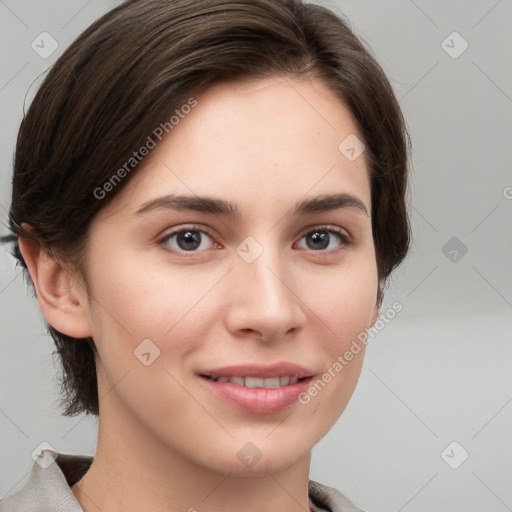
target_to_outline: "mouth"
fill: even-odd
[[[202,384],[217,398],[223,402],[248,412],[259,414],[269,414],[276,413],[284,409],[297,404],[299,396],[307,389],[314,376],[313,372],[304,367],[289,363],[281,363],[269,366],[245,365],[233,366],[202,371],[197,374]]]

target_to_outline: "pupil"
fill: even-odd
[[[316,232],[311,235],[311,239],[316,243],[319,242],[323,242],[320,248],[317,244],[314,248],[316,248],[325,249],[328,245],[328,237],[329,237],[328,233],[322,233]]]
[[[178,236],[178,242],[180,248],[184,250],[189,250],[197,248],[200,244],[200,237],[197,231],[183,231],[184,235],[180,238]],[[184,240],[184,244],[179,243],[182,238]]]

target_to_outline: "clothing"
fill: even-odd
[[[25,485],[18,491],[0,500],[0,512],[83,512],[71,489],[74,484],[82,478],[89,468],[93,460],[93,456],[76,455],[60,453],[50,449],[43,449],[33,466]],[[310,480],[309,485],[309,492],[310,508],[312,512],[364,512],[352,504],[342,493],[335,489]]]

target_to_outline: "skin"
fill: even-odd
[[[21,248],[36,286],[39,303],[49,323],[62,332],[77,337],[92,336],[96,342],[100,409],[97,451],[89,472],[71,489],[85,512],[190,510],[218,512],[297,511],[308,510],[308,485],[311,449],[330,430],[347,405],[359,377],[365,348],[307,405],[296,403],[277,413],[258,415],[232,406],[208,392],[196,374],[197,370],[246,363],[269,364],[286,360],[307,367],[319,378],[350,346],[359,333],[376,322],[378,279],[370,215],[349,207],[305,216],[291,214],[297,201],[326,194],[349,193],[362,201],[370,214],[370,183],[365,155],[350,162],[337,147],[351,133],[363,139],[347,107],[319,80],[278,77],[247,83],[216,85],[197,97],[198,104],[149,155],[127,185],[92,221],[86,263],[90,296],[80,278],[30,240],[21,240]],[[235,220],[204,213],[158,209],[139,216],[135,212],[148,201],[168,193],[218,197],[238,205],[242,218]],[[201,247],[187,253],[179,235],[159,244],[158,238],[193,224],[201,227]],[[309,233],[326,225],[339,228],[355,242],[349,247],[332,234],[326,249],[311,244]],[[161,352],[148,367],[133,354],[143,339],[150,339]],[[235,250],[250,235],[264,250],[252,263],[247,263]],[[236,453],[249,441],[261,452],[261,459],[250,468],[241,463]]]

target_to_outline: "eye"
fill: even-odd
[[[158,244],[164,244],[169,251],[177,253],[189,253],[202,252],[206,250],[210,247],[220,248],[221,246],[213,241],[212,237],[202,228],[198,226],[189,226],[170,232],[158,240]],[[333,226],[321,226],[306,233],[300,238],[306,240],[306,248],[318,253],[333,253],[343,247],[355,245],[354,241],[344,232],[340,229]],[[331,246],[335,244],[334,251]]]
[[[206,231],[196,226],[191,226],[189,227],[181,228],[165,235],[165,236],[158,240],[159,243],[168,246],[172,252],[201,252],[208,248],[208,240],[212,241],[212,239]],[[214,241],[212,246],[218,246]]]
[[[330,251],[328,249],[332,242],[339,247],[348,246],[353,246],[354,242],[347,234],[340,229],[330,226],[321,226],[305,234],[301,239],[306,239],[307,249],[311,249],[315,252],[336,252],[336,248]]]

